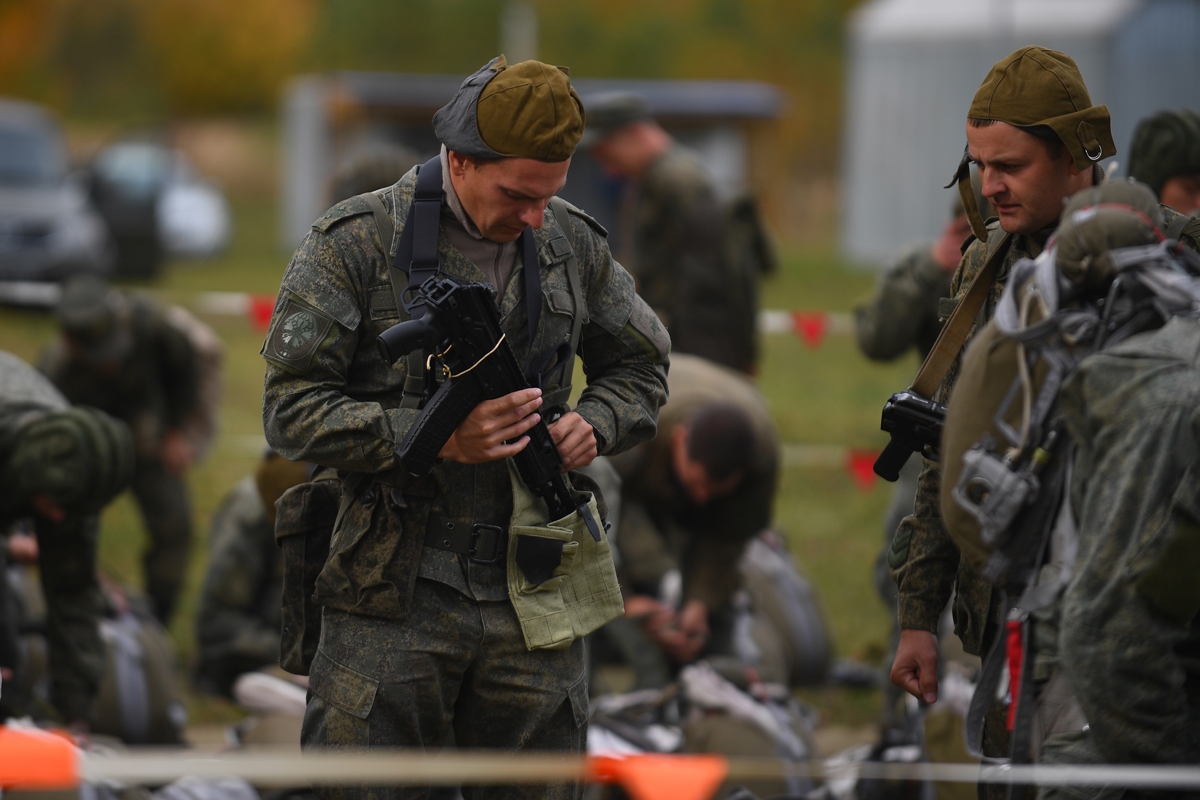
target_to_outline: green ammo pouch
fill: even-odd
[[[308,675],[319,641],[322,609],[313,600],[317,577],[325,565],[342,496],[342,485],[338,480],[319,480],[297,485],[286,491],[276,503],[276,542],[283,552],[283,579],[280,654],[280,667],[291,674]]]
[[[518,617],[528,649],[566,649],[577,638],[588,634],[625,613],[607,534],[602,532],[600,542],[593,539],[581,514],[577,510],[559,520],[545,521],[545,504],[524,485],[510,459],[509,465],[514,497],[514,507],[507,554],[508,593]],[[588,506],[595,520],[601,518],[595,495],[585,492],[589,497]]]

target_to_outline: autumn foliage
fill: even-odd
[[[21,96],[50,104],[66,115],[117,120],[270,112],[276,108],[285,81],[295,73],[334,69],[468,73],[500,50],[499,22],[506,0],[3,0],[0,4],[0,94]],[[608,77],[755,79],[782,85],[790,100],[782,135],[817,160],[832,157],[840,115],[843,33],[848,12],[863,0],[528,0],[539,17],[539,58],[571,66],[575,76]]]

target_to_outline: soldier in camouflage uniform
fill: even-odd
[[[1200,568],[1200,328],[1195,318],[1176,317],[1159,330],[1143,333],[1084,361],[1063,387],[1059,397],[1067,427],[1077,446],[1072,496],[1080,542],[1072,580],[1059,604],[1056,647],[1047,647],[1047,660],[1065,675],[1086,722],[1067,732],[1051,734],[1042,744],[1041,764],[1128,763],[1192,765],[1200,762],[1200,667],[1194,655],[1200,651],[1200,584],[1195,577]],[[1043,798],[1118,797],[1120,789],[1097,787],[1053,787],[1040,790]]]
[[[504,554],[518,534],[508,531],[518,500],[506,459],[528,444],[524,432],[539,420],[542,389],[532,388],[479,404],[456,429],[429,474],[418,478],[399,466],[394,452],[421,411],[401,404],[407,365],[384,362],[374,339],[400,319],[384,253],[400,238],[410,212],[418,171],[376,194],[395,225],[393,242],[380,242],[370,202],[361,197],[339,204],[317,221],[286,271],[266,344],[264,425],[269,443],[284,457],[339,468],[345,487],[341,513],[315,593],[324,610],[320,644],[310,670],[310,697],[301,740],[306,747],[441,747],[451,732],[458,746],[582,752],[589,704],[582,641],[563,642],[560,649],[527,649]],[[490,284],[497,290],[501,324],[519,363],[571,338],[572,319],[583,316],[578,348],[589,379],[577,405],[550,426],[567,470],[653,437],[659,405],[665,401],[669,338],[649,307],[636,294],[632,277],[611,257],[601,227],[580,211],[568,208],[565,230],[547,204],[561,187],[583,127],[583,108],[564,70],[531,60],[509,67],[501,56],[468,78],[452,101],[434,117],[434,130],[444,145],[441,158],[420,169],[440,169],[444,195],[438,250],[440,274]],[[527,228],[531,230],[541,282],[540,320],[531,343],[525,302],[525,264],[516,246]],[[467,796],[569,797],[579,793],[575,785],[463,788]],[[317,790],[322,797],[423,796],[427,790],[359,786]],[[578,260],[582,306],[573,301],[565,264],[570,253]],[[456,530],[481,532],[472,556],[454,542]]]
[[[632,240],[631,269],[638,282],[638,290],[669,329],[674,351],[695,354],[745,373],[753,373],[756,360],[757,275],[745,275],[730,256],[726,209],[699,154],[676,141],[650,117],[648,104],[640,96],[624,93],[597,95],[591,103],[584,144],[607,171],[633,182],[629,223],[621,232]]]
[[[133,444],[127,426],[95,409],[71,406],[63,395],[35,369],[9,353],[0,352],[0,479],[5,489],[0,495],[0,534],[7,533],[15,521],[31,517],[37,544],[26,548],[26,555],[38,563],[46,602],[46,631],[53,702],[63,721],[79,732],[85,731],[104,670],[106,652],[97,627],[104,607],[95,569],[99,510],[128,485],[133,475]],[[29,714],[33,709],[22,706],[22,668],[9,624],[15,609],[7,599],[7,580],[0,580],[0,670],[6,672],[1,716]],[[0,536],[0,576],[4,576],[5,542]]]
[[[855,335],[859,348],[868,358],[878,361],[890,361],[915,348],[922,363],[941,330],[943,319],[939,312],[940,301],[950,296],[951,278],[961,259],[963,244],[970,234],[970,225],[961,201],[956,199],[951,216],[939,239],[912,247],[880,276],[874,296],[854,308]],[[920,468],[919,459],[910,458],[902,470],[884,521],[884,549],[877,561],[875,570],[876,586],[884,600],[894,611],[896,604],[896,589],[887,567],[886,554],[901,519],[911,512]],[[977,194],[976,200],[983,209],[987,201]]]
[[[997,63],[982,84],[968,112],[968,147],[956,177],[976,239],[968,245],[950,288],[957,303],[994,251],[1004,248],[988,297],[970,335],[992,314],[1014,262],[1038,255],[1056,228],[1064,199],[1104,178],[1098,161],[1116,154],[1105,106],[1092,106],[1077,66],[1067,55],[1038,47],[1025,47]],[[968,653],[980,656],[999,630],[1001,609],[990,587],[961,555],[945,530],[937,507],[941,473],[936,463],[927,461],[919,481],[913,514],[902,521],[887,558],[898,587],[901,638],[891,675],[893,681],[914,695],[929,702],[937,701],[937,631],[940,614],[953,592],[955,629]],[[1006,755],[1009,749],[1004,724],[1005,707],[995,704],[985,726],[984,752],[989,755]],[[984,227],[967,183],[970,162],[979,166],[983,192],[1000,218]],[[1164,207],[1164,221],[1168,231],[1195,248],[1195,234],[1183,230],[1188,220]],[[933,398],[946,403],[957,374],[961,353]],[[980,786],[983,797],[1005,789]]]
[[[675,354],[669,384],[671,399],[661,416],[659,436],[611,460],[622,479],[622,513],[616,542],[619,558],[618,574],[625,592],[626,618],[606,628],[620,643],[643,685],[665,685],[674,669],[699,657],[731,657],[746,666],[754,666],[762,680],[787,685],[817,682],[824,676],[828,651],[822,614],[811,596],[801,598],[777,588],[770,577],[753,566],[768,555],[774,534],[768,533],[777,481],[780,442],[763,397],[740,374],[691,354]],[[742,559],[753,538],[764,533],[754,560]],[[773,554],[791,563],[786,551]],[[631,634],[632,623],[638,626],[641,637]]]
[[[970,224],[961,200],[956,199],[949,219],[939,239],[914,246],[880,276],[874,296],[854,309],[855,335],[860,350],[871,360],[890,361],[915,348],[922,363],[941,330],[943,319],[938,311],[941,300],[950,296],[950,281],[961,258],[963,245],[970,233]],[[890,637],[888,661],[894,651],[901,632],[895,619],[897,592],[888,567],[887,554],[901,520],[911,512],[921,469],[921,459],[911,456],[901,470],[883,524],[883,546],[875,562],[874,574],[876,589],[893,613],[893,630]],[[899,687],[885,686],[884,725],[892,725],[902,692]],[[981,196],[976,196],[981,208],[987,203]]]
[[[1181,213],[1193,216],[1200,214],[1200,114],[1193,110],[1181,108],[1161,111],[1141,121],[1134,133],[1128,172],[1129,176],[1149,186],[1159,198],[1161,203]]]
[[[279,662],[280,647],[281,607],[283,559],[275,537],[275,502],[287,489],[306,481],[307,465],[290,462],[269,451],[255,472],[232,489],[212,518],[209,541],[210,561],[201,592],[196,623],[201,675],[219,692],[229,694],[237,675]]]
[[[40,368],[71,402],[92,404],[128,424],[134,436],[137,459],[133,488],[149,534],[150,546],[143,558],[146,589],[159,621],[168,624],[185,577],[192,536],[190,505],[185,476],[196,454],[185,429],[199,404],[197,353],[187,334],[168,322],[164,310],[142,297],[124,294],[94,276],[81,276],[66,283],[57,312],[63,334],[44,354]]]

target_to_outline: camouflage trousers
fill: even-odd
[[[151,544],[143,556],[146,592],[153,604],[155,615],[165,627],[169,624],[179,592],[185,581],[192,536],[189,498],[184,476],[170,474],[158,460],[139,460],[136,466],[132,489],[139,505]]]
[[[475,601],[443,583],[418,578],[407,619],[393,620],[324,609],[320,644],[310,672],[310,693],[301,736],[302,747],[360,749],[404,747],[437,750],[451,738],[462,749],[488,748],[515,751],[558,751],[575,756],[585,751],[588,699],[582,640],[576,640],[568,649],[528,651],[510,601]],[[428,797],[429,786],[360,786],[314,787],[320,800],[395,800]],[[492,785],[462,787],[465,798],[580,798],[582,789],[576,784],[514,786]]]

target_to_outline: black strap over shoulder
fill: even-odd
[[[436,156],[421,166],[417,178],[414,200],[407,217],[394,260],[389,268],[399,307],[406,309],[411,318],[418,318],[424,315],[424,304],[414,300],[410,301],[404,296],[438,272],[438,241],[442,200],[442,172],[440,156]],[[407,274],[407,281],[397,281],[397,270]]]
[[[424,305],[405,296],[416,297],[415,289],[438,272],[438,243],[442,198],[442,169],[439,155],[422,165],[418,173],[413,201],[393,259],[389,251],[395,228],[379,196],[372,192],[363,195],[371,205],[401,318],[418,318],[424,314]],[[542,294],[540,268],[532,228],[525,228],[520,237],[530,351],[524,369],[530,384],[541,387],[546,368],[552,361],[561,372],[560,388],[553,393],[554,404],[566,402],[571,390],[571,370],[582,324],[582,292],[578,272],[578,264],[573,251],[569,253],[567,263],[568,279],[576,311],[569,342],[564,343],[535,359],[533,346],[541,316]],[[408,375],[404,388],[404,407],[418,407],[423,388],[423,359],[421,353],[412,353],[408,359]],[[551,209],[565,236],[570,232],[565,203],[556,197],[551,200]]]

